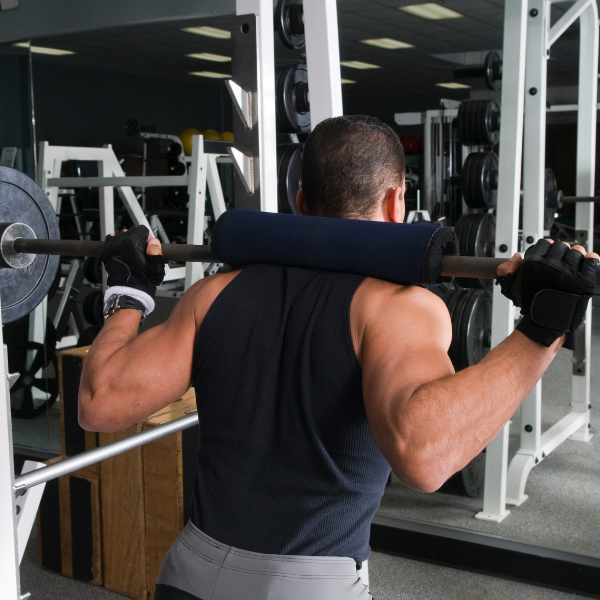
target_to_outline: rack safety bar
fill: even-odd
[[[40,468],[15,478],[13,488],[16,497],[23,495],[27,489],[49,481],[122,453],[126,451],[159,439],[168,435],[196,425],[198,421],[198,416],[196,412],[146,431],[141,432],[126,438],[82,453],[45,467]]]

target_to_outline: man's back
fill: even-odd
[[[358,563],[368,558],[369,523],[382,495],[389,468],[369,431],[362,394],[362,375],[353,345],[349,317],[352,297],[364,278],[359,276],[261,265],[247,267],[221,292],[207,312],[196,338],[193,369],[201,429],[197,479],[190,507],[191,521],[202,531],[228,545],[261,553],[353,557]]]

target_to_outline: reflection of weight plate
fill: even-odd
[[[302,0],[279,0],[275,12],[275,24],[276,30],[283,44],[290,49],[300,51],[304,50],[305,45],[304,24],[304,20]]]
[[[276,99],[277,127],[279,133],[304,133],[310,130],[310,107],[308,91],[308,80],[306,63],[299,63],[279,68],[276,75]]]
[[[495,217],[489,213],[470,213],[459,217],[454,230],[459,242],[460,256],[486,257],[493,257],[495,249]],[[493,280],[487,279],[457,278],[456,282],[463,287],[473,287],[486,289],[490,289],[493,284]]]
[[[549,192],[555,191],[558,189],[555,175],[553,170],[548,168],[549,169],[545,169],[544,192],[544,198],[545,202],[544,207],[544,229],[549,231],[554,223],[554,216],[556,212],[556,207],[549,206],[548,197]]]
[[[497,144],[499,139],[500,121],[500,109],[498,103],[492,99],[490,100],[466,100],[462,102],[459,107],[456,124],[458,137],[462,144],[468,146],[493,146]]]
[[[452,342],[448,352],[456,372],[478,363],[487,355],[491,346],[492,295],[489,291],[473,289],[475,290],[456,290],[447,302],[452,322]]]
[[[483,208],[487,209],[495,207],[497,202],[498,172],[498,157],[493,151],[487,152],[470,153],[467,157],[462,167],[461,184],[463,196],[467,205],[472,208]]]
[[[280,212],[291,214],[300,214],[296,202],[296,196],[300,186],[302,170],[302,164],[303,144],[287,144],[278,146],[278,199]]]
[[[485,475],[485,451],[477,456],[465,467],[460,471],[452,476],[438,491],[442,493],[474,498],[478,497],[483,487]]]
[[[104,321],[103,312],[104,302],[103,297],[103,293],[100,289],[96,291],[93,291],[87,295],[83,303],[82,311],[84,317],[91,325],[98,326],[102,326]]]
[[[31,227],[38,239],[60,239],[57,216],[44,191],[26,176],[15,169],[0,166],[0,222],[24,223]],[[22,269],[6,268],[0,269],[0,282],[2,309],[2,323],[10,323],[28,314],[37,307],[50,290],[55,279],[59,265],[59,256],[51,256],[37,255],[34,261],[29,267]]]

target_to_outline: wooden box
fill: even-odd
[[[99,474],[89,469],[84,469],[48,482],[44,491],[37,518],[38,532],[38,549],[39,563],[46,568],[72,578],[94,584],[102,584],[102,561],[100,515],[100,487]]]
[[[162,559],[184,525],[187,516],[186,505],[187,501],[186,492],[190,493],[194,475],[198,443],[198,428],[190,428],[104,461],[101,466],[102,494],[101,498],[103,559],[104,565],[103,580],[106,588],[129,597],[142,600],[153,597],[155,582]],[[195,393],[190,389],[181,399],[121,433],[99,433],[99,444],[103,445],[195,412]]]

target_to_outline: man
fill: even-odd
[[[109,276],[107,321],[85,361],[80,394],[80,424],[91,430],[120,430],[165,406],[195,384],[200,424],[200,446],[195,487],[190,503],[190,521],[163,561],[155,597],[160,600],[365,599],[372,597],[356,572],[369,555],[369,527],[391,469],[411,488],[432,493],[490,443],[529,392],[581,320],[598,275],[598,255],[543,241],[536,245],[522,267],[519,254],[501,266],[503,291],[523,309],[522,325],[480,363],[455,375],[447,353],[452,336],[448,308],[429,290],[348,274],[258,264],[198,281],[180,300],[167,322],[137,336],[141,314],[150,309],[162,269],[159,242],[139,228],[108,239],[103,256]],[[318,124],[304,148],[302,182],[297,201],[301,214],[402,223],[404,216],[404,155],[399,140],[389,127],[370,117],[341,117]]]

